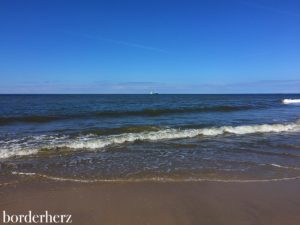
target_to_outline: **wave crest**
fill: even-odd
[[[134,133],[126,133],[101,136],[91,134],[80,136],[76,138],[71,138],[67,136],[48,136],[44,135],[40,136],[23,138],[24,140],[20,139],[0,142],[0,158],[8,158],[14,156],[29,155],[38,153],[42,150],[65,149],[91,149],[91,150],[104,148],[111,145],[118,144],[131,143],[137,141],[157,141],[174,139],[191,138],[199,136],[214,136],[228,134],[239,135],[243,135],[257,133],[265,133],[296,132],[300,131],[300,122],[299,120],[293,123],[279,124],[246,125],[238,126],[229,126],[215,127],[191,129],[184,129],[166,128],[159,130],[145,131]]]
[[[198,136],[215,136],[225,134],[229,134],[242,135],[256,133],[264,133],[275,132],[273,133],[296,131],[300,131],[300,125],[298,120],[296,123],[284,124],[270,124],[256,125],[230,126],[225,126],[217,128],[215,127],[210,128],[192,129],[187,129],[183,130],[179,129],[167,129],[156,131],[136,133],[128,133],[103,137],[100,138],[96,137],[80,140],[67,144],[61,147],[66,147],[74,149],[94,149],[103,148],[110,145],[115,144],[121,144],[129,142],[142,141],[157,141],[167,139],[171,139],[192,138]]]
[[[283,99],[282,102],[284,104],[300,104],[300,99]]]

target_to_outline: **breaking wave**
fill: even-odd
[[[272,132],[276,133],[281,132],[296,131],[300,131],[300,123],[298,120],[296,123],[284,124],[270,124],[256,125],[230,126],[223,126],[218,128],[212,127],[213,128],[190,129],[180,130],[182,129],[167,129],[156,131],[136,133],[129,133],[117,135],[112,135],[107,137],[101,138],[94,138],[82,140],[78,140],[64,146],[69,148],[76,149],[81,149],[85,148],[90,149],[94,149],[103,148],[110,145],[115,144],[122,144],[127,142],[144,141],[157,141],[167,139],[173,139],[190,138],[198,136],[215,136],[225,134],[229,134],[242,135],[256,133],[267,133]]]
[[[284,104],[300,104],[300,99],[283,99],[282,102]]]
[[[257,133],[265,133],[296,132],[300,131],[300,120],[293,123],[279,124],[246,125],[214,127],[194,129],[184,129],[166,128],[156,131],[146,131],[135,133],[125,133],[113,135],[100,136],[94,135],[85,135],[75,138],[71,138],[67,136],[60,137],[50,136],[43,136],[31,137],[31,139],[3,141],[0,142],[0,158],[6,158],[14,156],[35,154],[41,150],[48,149],[48,150],[60,148],[67,148],[72,150],[81,149],[102,149],[111,145],[118,144],[131,143],[137,141],[158,141],[170,139],[176,139],[191,138],[199,136],[214,136],[227,134],[238,135],[243,135]]]

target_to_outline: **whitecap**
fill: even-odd
[[[40,149],[45,148],[51,149],[56,148],[67,148],[75,150],[78,149],[84,149],[99,150],[111,145],[118,144],[131,143],[137,141],[157,141],[175,139],[191,138],[199,136],[214,136],[227,134],[240,135],[259,133],[271,133],[292,132],[296,132],[300,131],[300,121],[293,122],[295,123],[277,124],[247,125],[235,126],[228,126],[193,129],[177,129],[167,128],[156,131],[146,131],[138,133],[124,133],[116,135],[100,136],[90,135],[86,135],[75,138],[57,138],[53,137],[52,139],[48,137],[36,138],[31,142],[7,144],[0,146],[0,158],[6,158],[14,156],[36,154]]]
[[[283,99],[282,102],[284,104],[300,104],[300,99]]]

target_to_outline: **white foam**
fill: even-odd
[[[19,156],[30,155],[38,153],[39,149],[22,149],[24,150],[17,148],[13,149],[11,148],[9,149],[1,149],[0,152],[0,159],[3,158],[7,158],[15,156]]]
[[[297,123],[283,124],[274,124],[270,125],[268,124],[258,125],[236,126],[225,126],[217,128],[191,129],[187,129],[183,130],[179,129],[166,129],[158,131],[147,132],[137,133],[129,133],[117,135],[113,135],[99,138],[100,137],[82,140],[78,140],[63,146],[66,147],[76,149],[81,149],[85,148],[90,149],[100,149],[113,144],[122,144],[127,142],[142,141],[155,141],[171,139],[190,138],[203,135],[204,136],[213,136],[225,134],[227,133],[230,134],[242,135],[256,133],[267,133],[272,132],[276,133],[281,132],[287,132],[300,131],[300,125],[297,121]]]
[[[209,182],[232,183],[259,183],[272,182],[287,181],[296,180],[300,179],[300,176],[292,177],[273,178],[267,179],[217,179],[211,178],[213,179],[205,178],[194,178],[190,177],[186,178],[167,178],[155,177],[141,178],[107,179],[81,179],[67,178],[45,175],[47,174],[30,173],[18,172],[14,172],[12,173],[16,175],[27,176],[34,176],[50,180],[62,182],[86,183],[128,183],[151,182],[163,182],[161,183],[170,182]]]
[[[283,99],[282,102],[284,104],[300,104],[300,99]]]
[[[284,166],[277,164],[273,164],[275,163],[269,165],[280,168],[287,169],[300,170],[300,168],[296,167],[292,167]]]
[[[23,172],[19,172],[13,171],[12,174],[15,175],[23,175],[30,176],[34,176],[37,174],[35,173]]]
[[[65,137],[35,137],[28,140],[26,139],[19,142],[6,143],[6,144],[0,146],[0,158],[6,158],[14,156],[35,154],[42,148],[48,148],[48,149],[60,147],[64,148],[65,147],[76,150],[77,149],[103,149],[110,145],[128,143],[138,141],[156,141],[172,139],[191,138],[199,136],[214,136],[228,134],[242,135],[256,133],[267,133],[271,132],[275,133],[286,132],[296,132],[300,131],[300,122],[296,121],[295,123],[277,124],[248,125],[238,126],[227,126],[198,129],[164,129],[157,131],[134,133],[125,133],[117,135],[102,136],[88,135],[72,139]]]
[[[0,159],[3,158],[7,158],[15,156],[19,156],[30,155],[38,153],[41,148],[51,147],[51,146],[55,147],[56,145],[60,143],[64,143],[68,140],[67,136],[54,136],[40,135],[38,136],[30,136],[18,139],[6,140],[1,142],[0,145]]]

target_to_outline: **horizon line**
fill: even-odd
[[[0,93],[0,95],[152,95],[154,94],[146,93]],[[280,95],[287,94],[300,94],[300,91],[299,93],[287,92],[288,93],[280,92],[273,92],[275,93],[269,92],[262,93],[256,92],[258,93],[161,93],[155,94],[155,96],[160,95],[260,95],[258,94],[265,95],[276,94]]]

